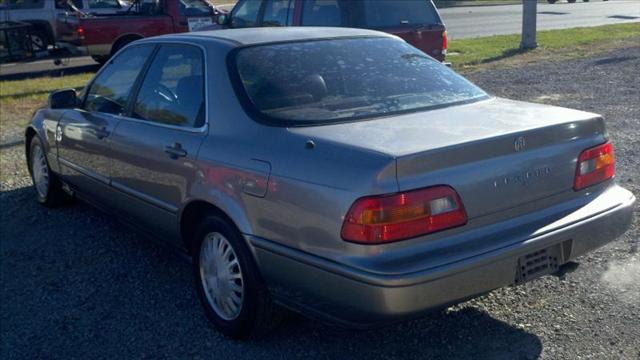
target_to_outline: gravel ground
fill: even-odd
[[[0,253],[1,300],[0,315],[0,358],[232,358],[236,359],[273,358],[437,358],[557,359],[570,358],[597,359],[640,358],[640,256],[638,252],[640,229],[637,219],[632,230],[616,242],[580,259],[582,267],[562,280],[554,277],[543,278],[520,287],[497,290],[484,297],[451,308],[445,313],[372,331],[341,330],[294,315],[266,338],[246,343],[229,340],[210,329],[192,290],[189,264],[170,249],[130,231],[90,207],[79,204],[56,210],[48,210],[36,204],[23,164],[22,145],[3,149],[1,194]],[[618,181],[640,196],[640,46],[593,58],[559,63],[545,63],[516,69],[494,70],[470,74],[471,79],[498,96],[555,104],[598,112],[606,115],[618,156]]]

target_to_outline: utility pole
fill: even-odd
[[[523,16],[522,37],[520,47],[520,49],[533,49],[537,47],[536,35],[537,19],[537,0],[523,0]]]

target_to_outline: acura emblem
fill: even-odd
[[[519,136],[521,137],[516,138],[514,144],[514,148],[516,152],[519,152],[525,149],[526,145],[526,140],[524,136]]]

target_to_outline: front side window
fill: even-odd
[[[261,1],[249,0],[244,0],[237,4],[234,8],[231,14],[231,18],[230,27],[234,28],[253,27],[257,26],[258,20],[259,10],[260,12]]]
[[[114,114],[122,114],[126,109],[129,96],[137,78],[153,50],[153,45],[141,45],[128,48],[121,53],[105,67],[96,78],[88,90],[84,106],[85,110]]]
[[[262,26],[285,26],[289,25],[291,21],[290,16],[290,9],[291,0],[267,0],[265,4],[263,21],[262,22]]]
[[[248,107],[249,112],[274,125],[297,126],[365,119],[398,113],[422,111],[434,108],[475,101],[488,97],[486,93],[453,71],[403,41],[392,38],[357,38],[271,44],[242,48],[234,54],[236,88]]]
[[[179,0],[179,4],[180,14],[184,16],[190,17],[205,16],[213,16],[213,8],[204,1],[206,0]]]
[[[157,53],[146,74],[134,104],[132,117],[139,119],[171,125],[185,127],[201,127],[204,123],[204,67],[202,51],[195,46],[181,45],[163,45]]]
[[[40,9],[44,8],[45,0],[8,0],[7,2],[3,1],[3,6],[5,3],[7,4],[9,9]]]
[[[308,0],[303,2],[302,18],[301,21],[303,26],[348,26],[348,7],[349,3],[341,0]]]

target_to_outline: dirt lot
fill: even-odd
[[[56,210],[49,210],[36,205],[24,165],[21,144],[2,144],[0,148],[2,177],[0,197],[0,358],[222,358],[236,359],[273,358],[437,358],[559,359],[568,358],[599,359],[637,359],[640,355],[640,227],[637,218],[632,230],[619,240],[581,259],[582,267],[562,280],[552,277],[544,278],[517,288],[507,288],[449,309],[446,313],[373,331],[341,330],[295,316],[267,338],[249,343],[236,342],[224,338],[209,328],[192,290],[189,264],[171,250],[131,231],[86,205],[78,204]],[[495,95],[572,107],[602,113],[608,120],[610,134],[615,142],[618,160],[618,181],[640,196],[640,46],[586,59],[533,65],[515,69],[491,70],[470,74],[473,80]]]

